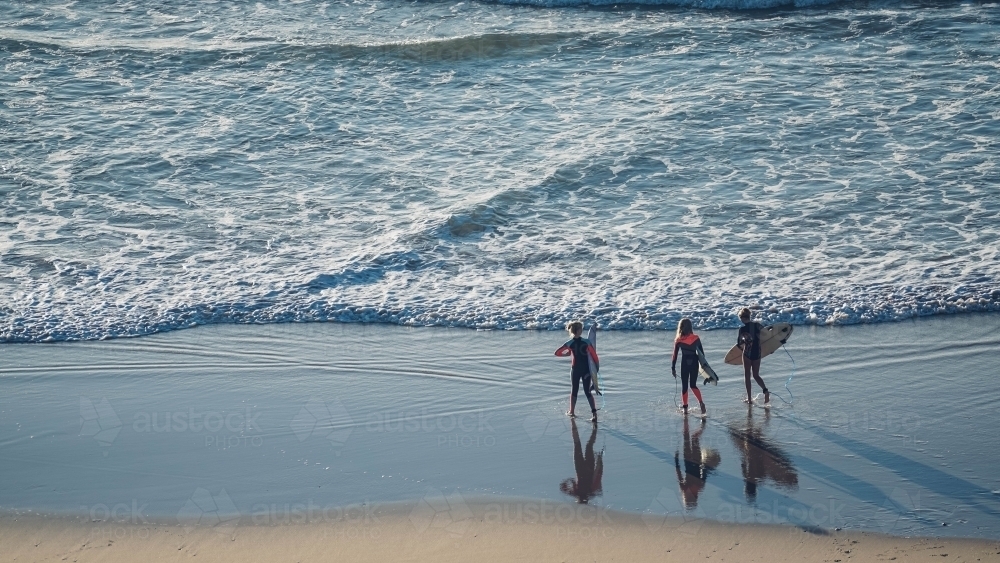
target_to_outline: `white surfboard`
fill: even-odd
[[[594,390],[600,395],[604,395],[603,394],[599,381],[599,367],[588,354],[588,362]],[[597,346],[597,325],[592,325],[589,330],[587,339],[591,346],[593,346],[596,352]]]
[[[760,333],[761,358],[765,357],[771,354],[780,348],[791,336],[794,327],[788,323],[777,323],[773,325],[762,327]],[[738,344],[729,351],[725,357],[724,362],[731,365],[742,365],[742,349]]]
[[[713,385],[717,385],[719,379],[715,371],[709,365],[702,349],[697,347],[697,354],[699,362],[699,373],[704,380],[704,384],[710,383]]]

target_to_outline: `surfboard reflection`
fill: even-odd
[[[765,410],[762,424],[754,419],[754,407],[749,405],[745,426],[729,425],[729,435],[741,456],[741,467],[744,480],[744,491],[748,504],[756,501],[758,484],[769,480],[777,487],[797,491],[797,472],[790,458],[782,449],[771,442],[765,436],[765,432],[770,422],[770,411]]]
[[[681,454],[678,450],[674,455],[675,468],[681,495],[685,508],[692,509],[697,507],[698,497],[704,488],[708,476],[717,468],[721,461],[721,456],[715,449],[701,448],[700,439],[706,427],[706,420],[702,418],[700,424],[693,434],[690,431],[688,420],[686,416],[683,425],[683,470],[681,462]]]
[[[597,425],[592,425],[591,433],[585,451],[582,445],[577,425],[575,418],[571,420],[571,426],[574,443],[574,462],[576,473],[576,478],[570,478],[563,481],[560,485],[560,489],[563,493],[575,497],[578,503],[586,504],[593,498],[602,494],[603,458],[603,450],[595,455],[594,448],[597,436]]]

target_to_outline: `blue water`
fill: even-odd
[[[224,2],[0,2],[0,341],[75,340],[138,335],[202,324],[334,320],[520,329],[552,328],[582,316],[613,329],[671,329],[684,314],[702,328],[734,326],[736,308],[753,305],[764,320],[812,324],[870,323],[943,313],[1000,310],[1000,149],[1000,5],[993,3],[857,3],[793,7],[800,2],[667,2],[658,7],[552,7],[468,2],[234,3]]]

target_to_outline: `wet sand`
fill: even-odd
[[[525,499],[513,521],[464,518],[477,541],[484,537],[520,550],[522,535],[556,547],[539,555],[575,549],[575,537],[558,538],[559,524],[540,522],[522,514],[590,507],[615,515],[614,537],[592,549],[652,542],[657,550],[682,549],[669,525],[650,532],[649,520],[695,522],[737,539],[762,525],[780,525],[772,533],[802,539],[819,561],[835,551],[846,532],[925,537],[1000,539],[1000,452],[991,447],[999,430],[995,356],[1000,340],[1000,315],[938,317],[877,326],[796,328],[785,354],[765,358],[763,376],[776,395],[773,408],[744,407],[741,369],[720,363],[735,337],[734,330],[701,333],[722,381],[705,389],[709,418],[683,417],[675,411],[674,380],[669,377],[669,333],[606,332],[600,338],[606,400],[598,426],[565,417],[569,362],[551,355],[566,337],[552,332],[496,332],[332,324],[205,327],[137,339],[101,342],[4,346],[0,380],[0,508],[5,536],[28,544],[20,518],[42,514],[72,543],[95,529],[113,530],[158,521],[156,549],[165,549],[179,528],[189,528],[209,552],[218,526],[239,530],[233,549],[267,536],[279,547],[298,537],[349,529],[359,513],[384,512],[389,542],[376,541],[356,557],[374,557],[391,544],[419,559],[435,553],[408,516],[392,517],[398,503],[415,503],[433,512]],[[461,546],[475,541],[462,532]]]

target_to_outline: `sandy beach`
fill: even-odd
[[[130,560],[138,548],[153,561],[192,556],[260,560],[533,560],[662,560],[665,554],[731,560],[845,561],[850,560],[992,560],[1000,533],[1000,453],[991,447],[998,394],[990,361],[1000,339],[1000,316],[941,317],[873,326],[796,328],[785,353],[766,358],[763,373],[776,396],[772,408],[741,405],[741,370],[721,363],[734,331],[702,332],[709,358],[717,362],[721,383],[705,388],[707,419],[678,414],[665,332],[603,332],[600,343],[607,392],[598,425],[565,417],[569,365],[551,354],[565,334],[331,324],[205,327],[134,339],[80,343],[5,345],[0,390],[6,399],[0,414],[0,505],[4,560]]]
[[[523,509],[538,508],[537,500],[518,503],[474,503],[424,519],[418,506],[401,506],[360,516],[357,522],[287,524],[289,525],[185,528],[176,524],[133,523],[105,524],[33,517],[6,517],[0,520],[0,539],[4,547],[1,561],[188,561],[192,560],[297,562],[304,561],[665,561],[676,560],[808,562],[886,561],[938,562],[943,561],[976,562],[1000,561],[1000,542],[949,538],[905,538],[858,532],[811,533],[792,528],[757,525],[735,526],[709,522],[643,517],[594,508],[576,509],[566,505],[546,516],[523,518]]]

